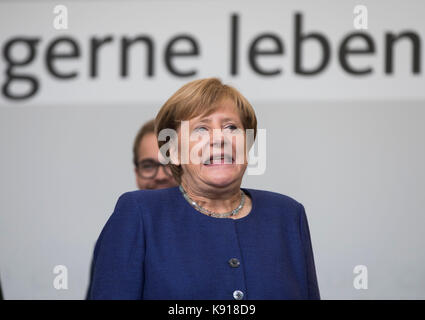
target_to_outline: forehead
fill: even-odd
[[[139,161],[145,158],[152,158],[156,160],[158,159],[158,153],[159,149],[158,146],[157,139],[154,133],[149,133],[145,135],[144,135],[139,144],[138,155]]]
[[[226,120],[231,119],[235,121],[240,121],[240,114],[235,104],[232,100],[228,99],[224,99],[216,104],[212,110],[207,113],[198,116],[191,119],[192,122],[201,121],[210,121],[217,118],[219,119]]]

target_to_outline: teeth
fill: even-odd
[[[209,164],[210,164],[214,162],[214,160],[224,160],[222,159],[226,160],[223,162],[228,163],[232,163],[233,161],[232,162],[232,157],[228,155],[220,156],[222,155],[217,155],[212,157],[204,163]]]

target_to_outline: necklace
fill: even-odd
[[[221,213],[216,213],[204,208],[199,205],[188,196],[188,195],[181,185],[179,185],[179,188],[185,199],[197,210],[203,213],[213,217],[220,218],[225,218],[227,217],[236,215],[243,207],[245,202],[245,196],[244,192],[240,189],[241,195],[241,201],[237,208],[233,209],[232,211],[220,214]]]

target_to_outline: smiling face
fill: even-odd
[[[157,189],[168,188],[176,186],[177,184],[171,174],[172,173],[167,173],[167,169],[163,167],[158,167],[156,175],[149,177],[144,177],[142,171],[148,172],[147,175],[149,176],[151,171],[153,171],[153,167],[159,163],[159,157],[158,159],[159,150],[156,137],[154,133],[149,133],[144,135],[140,142],[137,157],[139,166],[135,168],[136,181],[139,189]]]
[[[191,136],[187,144],[190,157],[190,161],[186,164],[182,163],[183,174],[182,175],[182,182],[194,189],[223,188],[240,186],[245,171],[247,166],[247,158],[245,152],[245,131],[238,111],[232,100],[225,99],[217,103],[217,108],[209,115],[202,115],[189,120],[189,133]],[[181,156],[182,146],[182,139],[188,139],[188,137],[181,137],[182,128],[179,128],[179,151]],[[200,161],[192,161],[197,158]]]

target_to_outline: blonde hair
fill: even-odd
[[[155,131],[156,137],[164,129],[172,129],[177,131],[180,125],[182,120],[188,120],[203,115],[211,115],[218,107],[217,103],[226,98],[232,100],[240,114],[241,121],[245,129],[254,129],[254,141],[257,133],[257,121],[254,109],[245,97],[239,91],[232,87],[224,84],[217,78],[207,78],[205,79],[195,80],[188,83],[183,86],[170,97],[161,108],[155,119]],[[175,179],[179,184],[181,181],[182,169],[180,165],[169,163],[170,168]],[[158,141],[159,148],[168,141]]]

